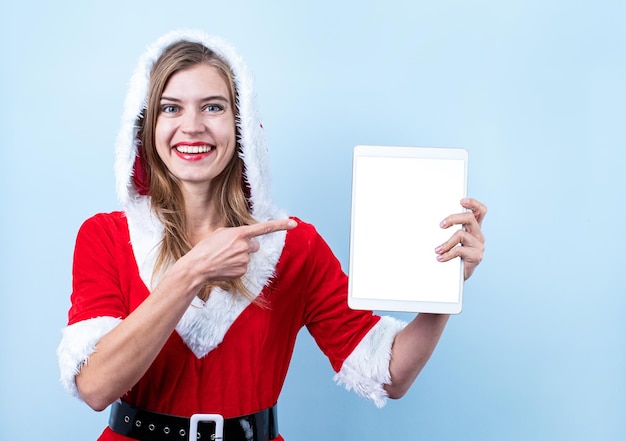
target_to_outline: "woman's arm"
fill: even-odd
[[[155,359],[193,299],[204,284],[210,281],[231,280],[242,276],[246,273],[251,253],[258,251],[259,245],[255,238],[260,235],[293,228],[296,223],[287,219],[266,222],[244,227],[220,229],[199,243],[188,253],[176,262],[144,302],[116,327],[102,338],[76,377],[76,385],[84,401],[95,410],[101,411],[132,388],[145,373]]]
[[[396,336],[393,344],[389,370],[392,382],[384,387],[390,398],[400,398],[406,393],[431,356],[442,334],[449,317],[448,315],[428,314],[420,313]],[[487,207],[475,199],[463,199],[460,204],[470,211],[449,216],[441,222],[441,228],[448,228],[453,225],[462,225],[463,229],[457,230],[448,241],[436,248],[437,260],[444,262],[460,256],[464,261],[464,271],[465,279],[469,278],[483,258],[485,238],[481,230],[482,221],[487,213]]]
[[[384,387],[390,398],[396,399],[404,396],[430,358],[442,334],[450,315],[420,313],[396,336],[393,344],[391,358],[389,367],[391,382]]]

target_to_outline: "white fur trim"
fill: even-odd
[[[60,371],[60,380],[65,389],[77,398],[82,399],[79,393],[74,379],[81,369],[88,361],[89,356],[96,350],[96,345],[100,339],[118,325],[122,319],[110,317],[99,317],[71,324],[62,330],[62,339],[57,349],[57,354]]]
[[[216,288],[206,303],[198,299],[191,304],[177,325],[176,330],[188,346],[199,359],[221,343],[228,329],[250,302],[242,296],[236,296]],[[135,204],[129,206],[126,212],[133,251],[142,280],[150,291],[158,284],[159,277],[153,277],[153,270],[162,235],[163,227],[150,208],[149,198],[136,198]],[[259,251],[252,254],[244,282],[248,290],[256,297],[269,282],[274,274],[274,270],[282,252],[286,235],[285,230],[257,237],[260,247]]]
[[[128,225],[132,248],[139,271],[140,276],[148,289],[152,290],[157,281],[152,279],[152,275],[160,247],[164,228],[162,224],[151,209],[150,197],[134,197],[134,203],[129,204],[125,212]]]
[[[373,327],[344,362],[339,372],[335,375],[334,380],[339,384],[345,386],[347,390],[354,390],[358,395],[371,400],[379,407],[383,407],[386,403],[388,396],[383,386],[391,381],[389,367],[393,342],[397,333],[405,327],[406,323],[388,316],[383,316],[379,322]]]
[[[206,303],[196,298],[178,323],[176,330],[188,346],[198,358],[201,358],[220,344],[231,325],[251,302],[241,295],[237,296],[219,289],[214,289]],[[257,237],[260,245],[260,250],[252,254],[248,270],[244,279],[244,283],[249,291],[256,297],[269,282],[274,273],[274,269],[281,253],[286,235],[286,231],[283,231]]]

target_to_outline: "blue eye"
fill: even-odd
[[[216,113],[223,112],[225,107],[219,104],[207,104],[205,107],[205,111],[212,113]]]
[[[178,111],[178,106],[170,104],[165,104],[167,105],[162,105],[160,109],[162,113],[174,113]]]

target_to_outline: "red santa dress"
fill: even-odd
[[[336,371],[335,381],[382,406],[387,398],[383,386],[389,379],[388,368],[393,338],[405,324],[389,317],[378,317],[370,312],[350,310],[347,305],[347,278],[329,247],[311,225],[297,219],[297,228],[259,237],[260,251],[252,254],[245,283],[250,292],[263,301],[258,303],[215,288],[206,302],[196,298],[189,307],[152,365],[136,385],[121,398],[132,405],[157,412],[187,417],[196,413],[218,413],[227,418],[250,414],[276,405],[286,375],[298,332],[305,325]],[[231,46],[219,39],[199,32],[186,31],[167,34],[147,49],[132,78],[121,129],[116,146],[116,175],[117,191],[123,210],[95,215],[83,224],[77,236],[74,258],[72,291],[68,325],[64,330],[58,353],[62,382],[68,391],[80,399],[74,378],[94,351],[99,340],[127,317],[149,294],[159,281],[153,270],[164,227],[152,210],[137,165],[137,120],[143,109],[150,69],[163,50],[174,42],[185,40],[199,42],[215,52],[230,66],[234,75],[239,114],[238,123],[240,154],[244,161],[252,215],[260,221],[287,217],[274,207],[269,196],[267,151],[252,92],[252,78],[246,66]],[[106,427],[99,440],[129,440]]]

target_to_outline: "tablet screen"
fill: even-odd
[[[355,309],[445,313],[460,313],[462,306],[463,276],[462,260],[458,258],[444,263],[437,261],[434,249],[453,234],[455,227],[443,229],[438,225],[446,216],[463,211],[459,201],[466,196],[468,154],[465,149],[376,146],[358,146],[354,149],[349,284],[349,306]]]

